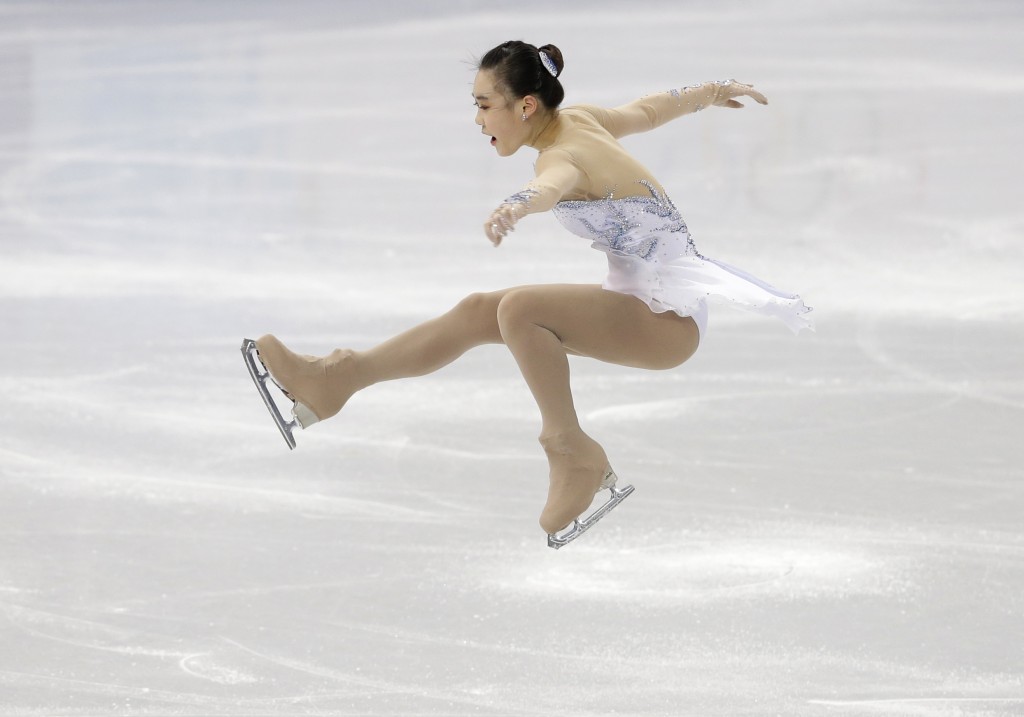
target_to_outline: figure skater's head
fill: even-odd
[[[515,153],[519,148],[535,139],[564,99],[564,90],[558,79],[564,65],[562,55],[558,48],[550,44],[539,47],[520,41],[507,41],[487,52],[479,62],[473,92],[478,111],[475,122],[482,127],[483,133],[491,135],[491,144],[496,147],[500,156],[507,156]]]
[[[557,109],[564,97],[564,91],[558,78],[564,66],[562,55],[558,48],[550,44],[539,47],[520,41],[507,41],[487,52],[479,62],[478,70],[491,72],[497,88],[509,101],[532,95],[542,102],[547,109]]]

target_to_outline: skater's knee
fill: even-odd
[[[475,292],[466,296],[458,302],[452,311],[467,316],[474,316],[486,311],[487,305],[491,302],[487,294],[483,292]]]
[[[469,328],[479,335],[480,341],[500,342],[497,320],[497,310],[500,299],[492,293],[478,292],[467,295],[461,300],[456,305],[449,313],[458,323],[462,328]]]
[[[498,324],[503,332],[510,328],[535,321],[537,313],[537,299],[529,290],[514,290],[507,293],[501,298],[496,311]]]

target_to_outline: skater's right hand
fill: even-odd
[[[505,236],[512,231],[519,218],[520,206],[515,204],[505,203],[495,210],[484,225],[485,234],[494,247],[498,247]]]

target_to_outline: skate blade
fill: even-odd
[[[290,449],[294,449],[297,445],[292,431],[299,424],[298,420],[286,421],[270,394],[266,384],[268,380],[273,381],[273,379],[260,360],[257,351],[255,341],[250,339],[243,339],[241,350],[246,366],[262,399]]]
[[[567,545],[582,535],[612,510],[627,497],[634,492],[635,488],[631,485],[619,490],[614,485],[614,481],[609,485],[602,485],[610,490],[611,496],[604,504],[585,519],[576,519],[570,527],[560,534],[554,533],[548,535],[547,546],[556,550]]]

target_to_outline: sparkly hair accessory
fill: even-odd
[[[548,54],[543,51],[539,51],[539,56],[542,63],[546,70],[550,73],[552,77],[557,77],[558,71],[556,64]]]

